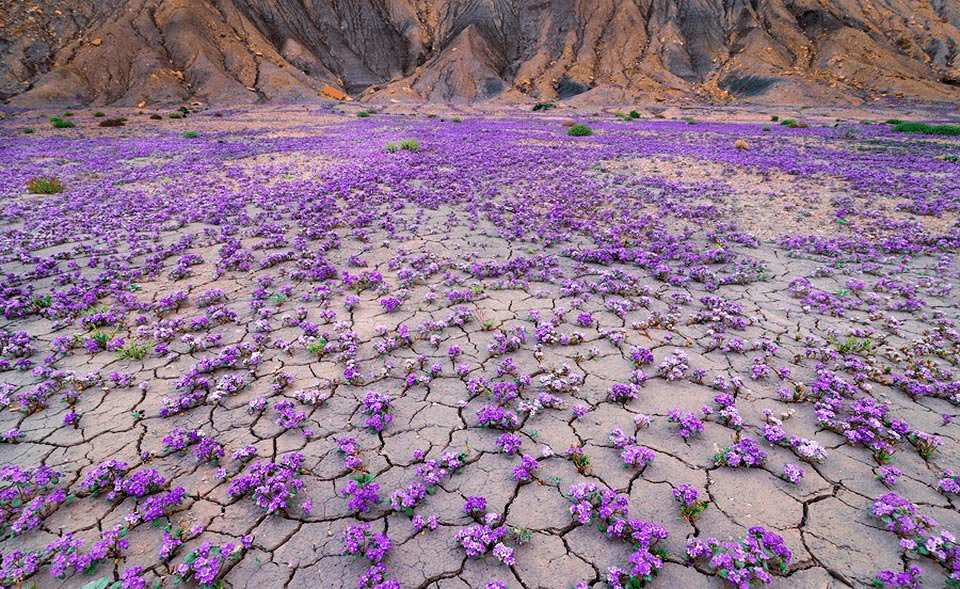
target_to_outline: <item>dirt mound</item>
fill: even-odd
[[[865,0],[547,0],[522,4],[500,0],[361,0],[352,3],[249,0],[60,0],[28,2],[0,2],[0,97],[16,105],[89,103],[130,105],[198,100],[221,103],[354,97],[470,101],[519,92],[537,100],[556,100],[584,94],[599,86],[621,88],[633,96],[772,101],[862,100],[881,95],[900,95],[928,100],[956,100],[960,95],[960,9],[948,1],[919,5],[909,0],[894,0],[878,5]]]

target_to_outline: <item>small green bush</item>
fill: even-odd
[[[71,111],[65,111],[62,116],[65,117],[69,117],[74,115],[75,114]]]
[[[191,139],[196,138],[199,136],[197,132],[193,131],[187,131],[182,134],[183,138]]]
[[[629,112],[629,118],[632,119],[636,119],[640,117],[640,115],[638,111],[634,110]]]
[[[94,113],[94,117],[101,118],[106,116],[106,114],[105,113],[101,111],[98,111]]]
[[[365,118],[369,117],[370,112],[364,111],[359,111],[356,116],[359,118]]]
[[[568,129],[568,135],[573,136],[587,136],[592,135],[592,130],[588,126],[581,124],[575,124]]]
[[[779,121],[779,116],[777,115],[772,115],[770,120],[773,122],[775,122]]]
[[[179,112],[172,112],[167,116],[171,119],[179,119],[183,118],[183,115]]]
[[[894,131],[899,132],[938,135],[953,136],[960,135],[960,126],[954,125],[938,125],[934,126],[924,123],[902,123],[894,127]]]
[[[27,186],[29,192],[36,194],[53,194],[62,192],[65,190],[65,186],[56,177],[34,177],[28,181]]]
[[[545,111],[556,107],[552,102],[547,102],[545,103],[537,103],[532,109],[534,112],[539,111]]]
[[[147,344],[140,344],[132,343],[120,350],[116,356],[120,359],[131,359],[142,360],[150,350],[151,346]]]
[[[384,151],[390,153],[394,153],[401,150],[416,152],[420,151],[420,145],[418,140],[413,138],[407,138],[394,142],[388,142],[384,147]]]
[[[31,134],[35,132],[35,129],[28,127],[24,128],[23,127],[22,132],[25,134]]]
[[[771,127],[767,126],[765,126],[761,129],[766,132],[767,132],[771,131]]]
[[[787,118],[780,122],[781,125],[785,126],[789,126],[797,124],[796,120],[791,118]]]
[[[938,135],[955,136],[960,135],[960,126],[954,125],[936,125],[931,130],[931,134]]]
[[[462,122],[462,119],[459,117],[454,117],[450,120],[453,122],[458,123]]]
[[[52,117],[50,120],[54,127],[59,129],[64,128],[72,128],[76,126],[72,121],[67,121],[59,117]]]
[[[886,121],[884,122],[887,124],[894,125],[898,125],[903,124],[903,120],[893,118]]]

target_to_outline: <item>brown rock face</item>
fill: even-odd
[[[563,99],[599,87],[620,89],[625,95],[690,96],[778,101],[848,100],[893,93],[930,100],[956,100],[960,95],[960,5],[953,0],[651,0],[351,0],[0,0],[0,98],[19,105],[87,103],[131,105],[199,100],[214,103],[240,103],[276,99],[404,96],[428,100],[472,101],[503,95],[526,95],[539,100]]]

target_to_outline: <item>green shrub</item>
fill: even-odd
[[[638,111],[634,110],[629,112],[629,118],[632,119],[636,119],[640,117],[640,115]]]
[[[172,112],[167,116],[171,119],[179,119],[183,118],[183,115],[179,112]]]
[[[420,151],[420,145],[418,140],[413,138],[407,138],[394,142],[385,143],[384,150],[389,153],[394,153],[401,150],[416,152]]]
[[[356,116],[359,118],[364,118],[369,117],[369,115],[370,113],[366,111],[359,111]]]
[[[894,125],[898,125],[903,124],[903,120],[893,118],[886,121],[884,122],[887,124]]]
[[[72,121],[67,121],[59,117],[52,117],[50,120],[55,128],[72,128],[76,126]]]
[[[796,124],[796,120],[794,119],[785,119],[779,123],[782,125],[785,126],[790,126]]]
[[[531,109],[534,111],[545,111],[556,107],[552,102],[547,102],[545,103],[538,103]]]
[[[197,132],[193,131],[185,131],[182,136],[185,138],[190,139],[196,138],[199,136]]]
[[[779,121],[779,116],[777,115],[773,115],[770,120],[773,122],[775,122]]]
[[[120,359],[131,359],[142,360],[150,350],[152,346],[148,344],[142,344],[130,343],[127,347],[123,348],[118,352],[117,357]]]
[[[575,124],[568,129],[568,135],[573,136],[587,136],[592,135],[592,130],[588,126],[581,124]]]
[[[696,120],[691,117],[687,116],[688,117],[682,117],[682,120],[686,121],[688,124],[692,125],[696,124]]]
[[[35,132],[35,129],[28,127],[24,128],[23,127],[22,132],[25,134],[31,134]]]
[[[908,122],[899,124],[894,127],[894,131],[898,132],[952,136],[956,135],[960,135],[960,126],[952,125],[938,125],[934,126],[924,123],[912,123]]]
[[[459,117],[454,117],[450,120],[453,122],[458,123],[462,122],[462,119]]]
[[[771,131],[771,127],[767,126],[765,126],[761,129],[766,132],[767,132]]]
[[[56,177],[34,177],[28,181],[27,186],[29,192],[36,194],[51,194],[63,192],[65,190],[65,186]]]
[[[954,125],[936,125],[931,130],[931,134],[938,135],[942,135],[953,136],[960,135],[960,126]]]
[[[94,117],[101,118],[106,116],[106,114],[105,113],[101,111],[98,111],[94,113]]]
[[[62,116],[65,117],[69,117],[74,115],[75,114],[71,111],[65,111]]]

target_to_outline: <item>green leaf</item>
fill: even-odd
[[[111,585],[111,579],[105,577],[101,577],[82,586],[82,589],[105,589]]]

